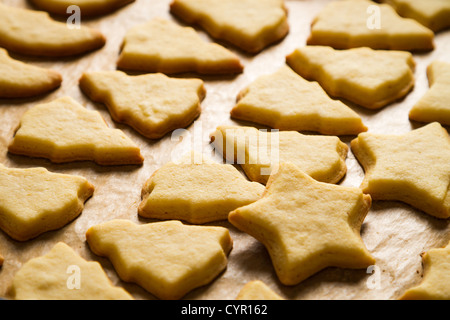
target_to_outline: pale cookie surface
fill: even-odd
[[[338,1],[333,1],[324,7],[324,8],[314,20],[311,29],[311,33],[307,41],[307,45],[320,45],[331,46],[337,49],[345,49],[359,47],[368,47],[376,49],[415,51],[428,51],[434,49],[434,32],[414,20],[400,17],[390,5],[384,4],[379,5],[372,1],[366,0],[340,0]]]
[[[284,300],[284,299],[267,286],[264,282],[258,280],[254,280],[247,283],[241,290],[235,300]]]
[[[87,240],[92,251],[98,255],[109,258],[121,279],[128,282],[136,283],[160,299],[171,300],[180,299],[193,289],[206,285],[213,281],[227,266],[227,255],[233,246],[228,229],[221,227],[189,226],[177,221],[156,222],[143,225],[139,225],[127,220],[112,220],[112,221],[91,227],[86,234]]]
[[[51,91],[59,87],[62,82],[62,77],[58,72],[51,70],[42,68],[28,64],[22,62],[11,58],[6,50],[0,48],[0,98],[25,98],[37,96]]]
[[[12,7],[0,3],[0,45],[9,51],[16,52],[22,54],[37,56],[56,57],[74,56],[88,52],[103,47],[106,41],[105,37],[98,31],[82,26],[78,29],[76,28],[70,29],[65,22],[61,22],[50,19],[49,13]]]
[[[450,2],[447,0],[383,0],[381,1],[392,5],[400,16],[414,19],[435,32],[441,31],[450,27]]]
[[[449,102],[450,92],[450,63],[439,61],[434,61],[428,66],[427,71],[430,86],[430,90],[414,105],[410,112],[409,117],[412,120],[422,122],[438,122],[444,125],[450,125],[450,106]]]
[[[224,47],[215,43],[205,41],[192,27],[182,27],[171,21],[160,18],[155,18],[149,22],[135,27],[128,31],[125,37],[121,53],[117,65],[119,69],[146,72],[159,72],[169,74],[191,72],[195,72],[201,74],[233,74],[243,72],[243,67],[239,59],[236,55]]]
[[[142,191],[143,199],[139,207],[139,215],[147,218],[183,220],[195,224],[200,224],[222,220],[227,220],[229,212],[260,199],[265,189],[264,185],[254,182],[250,182],[232,165],[216,163],[207,159],[202,159],[198,163],[194,157],[188,161],[184,158],[181,163],[168,163],[156,171],[146,183]]]
[[[188,126],[201,114],[201,102],[207,94],[202,80],[196,79],[182,79],[170,78],[162,74],[148,74],[136,76],[130,76],[120,71],[106,71],[104,72],[90,72],[83,75],[80,81],[80,87],[84,93],[94,101],[106,104],[114,120],[129,125],[146,137],[152,139],[160,138],[170,131]]]
[[[132,296],[122,288],[113,286],[110,280],[98,262],[86,261],[76,253],[73,249],[63,242],[59,242],[46,254],[40,257],[34,258],[25,263],[19,271],[14,276],[12,288],[14,299],[19,300],[133,300]],[[75,279],[78,275],[79,279]]]
[[[391,135],[367,133],[361,134],[351,142],[352,151],[364,168],[366,173],[361,187],[364,192],[370,194],[374,200],[399,200],[438,218],[446,219],[450,217],[450,195],[449,191],[450,181],[450,139],[446,130],[438,123],[433,123],[403,135]]]
[[[120,130],[109,128],[99,112],[87,109],[69,97],[62,97],[45,104],[40,104],[30,109],[23,115],[18,129],[8,148],[10,153],[34,157],[46,158],[55,163],[78,161],[93,161],[101,165],[141,164],[143,160],[138,146]]]
[[[305,79],[318,81],[328,94],[333,97],[342,98],[369,109],[379,109],[404,97],[411,91],[415,83],[414,71],[415,67],[415,61],[411,53],[402,51],[373,50],[369,48],[358,48],[346,50],[338,50],[325,46],[305,46],[294,51],[287,58],[287,63]]]
[[[62,15],[66,15],[71,14],[71,11],[67,12],[69,7],[74,5],[79,7],[81,12],[80,12],[83,17],[92,17],[101,15],[109,13],[126,5],[135,1],[136,0],[30,0],[38,8],[54,14]]]
[[[52,173],[43,168],[18,169],[8,168],[0,164],[0,228],[12,238],[19,241],[27,241],[45,232],[61,228],[77,217],[84,208],[84,202],[91,197],[94,191],[94,186],[88,182],[85,178],[77,176]]]
[[[198,24],[213,37],[218,39],[225,40],[241,49],[250,53],[255,53],[259,52],[268,46],[282,39],[287,35],[289,28],[286,9],[283,0],[199,0],[195,1],[185,0],[174,0],[170,8],[172,13],[186,22],[192,24]]]
[[[450,243],[444,248],[440,248],[432,249],[425,253],[424,253],[422,257],[424,269],[424,275],[421,283],[416,287],[409,289],[402,295],[400,299],[405,300],[450,300]]]
[[[279,132],[267,131],[262,131],[252,127],[220,126],[211,135],[215,148],[228,162],[240,165],[250,180],[266,184],[271,173],[276,169],[278,164],[284,162],[292,162],[313,178],[321,182],[336,183],[340,181],[347,172],[346,160],[349,147],[337,137],[309,135],[304,135],[294,131],[283,131]]]
[[[236,106],[231,111],[232,118],[248,121],[269,126],[274,129],[300,131],[310,131],[334,135],[356,135],[367,130],[359,115],[339,100],[332,100],[317,82],[310,82],[302,78],[289,67],[285,66],[273,74],[259,77],[255,82],[240,92]]]
[[[269,252],[274,267],[280,281],[285,285],[295,285],[327,267],[336,267],[357,269],[366,268],[375,263],[374,259],[366,248],[361,238],[360,233],[361,226],[371,206],[371,199],[369,195],[364,195],[360,189],[340,186],[318,182],[304,173],[291,163],[283,163],[275,174],[270,177],[263,198],[247,206],[239,208],[229,214],[229,221],[240,230],[249,234],[264,244]]]

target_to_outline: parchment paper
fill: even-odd
[[[202,105],[202,114],[189,129],[190,135],[180,142],[169,135],[157,141],[147,140],[129,127],[113,122],[105,106],[91,102],[79,91],[78,80],[84,71],[114,70],[124,35],[128,29],[156,17],[163,17],[181,23],[169,14],[169,0],[139,0],[110,15],[90,20],[82,20],[83,25],[99,29],[107,36],[107,44],[103,49],[75,58],[54,60],[33,58],[12,54],[16,58],[35,65],[60,71],[65,81],[60,89],[46,96],[28,100],[0,100],[0,162],[6,166],[19,168],[44,167],[53,172],[85,176],[96,188],[94,195],[86,204],[84,211],[76,220],[59,230],[46,233],[31,241],[16,242],[0,231],[0,252],[6,260],[0,271],[0,296],[10,298],[9,289],[14,275],[28,259],[46,254],[59,240],[65,242],[85,259],[99,261],[114,284],[125,287],[136,299],[156,299],[136,284],[121,282],[110,262],[93,254],[85,241],[85,232],[90,226],[118,218],[129,219],[138,223],[152,222],[138,217],[137,207],[141,199],[141,188],[153,172],[176,156],[195,148],[209,146],[209,134],[219,125],[248,124],[231,120],[229,114],[239,91],[261,75],[274,72],[285,63],[285,56],[306,43],[312,20],[328,1],[312,0],[286,0],[289,11],[290,33],[284,40],[254,56],[247,55],[227,44],[221,43],[240,56],[245,67],[245,73],[234,77],[201,77],[205,82],[207,96]],[[188,294],[184,299],[234,299],[243,285],[252,280],[260,279],[286,299],[397,299],[406,289],[419,283],[423,274],[420,254],[432,248],[445,246],[450,238],[448,221],[435,219],[405,204],[393,201],[375,201],[362,227],[362,239],[377,261],[374,270],[356,270],[328,268],[295,286],[284,286],[277,279],[269,256],[264,246],[253,238],[239,231],[226,221],[212,224],[229,228],[234,242],[227,269],[209,285],[197,289]],[[44,159],[36,159],[8,154],[7,147],[24,112],[37,103],[47,102],[66,95],[71,96],[88,108],[100,111],[110,127],[121,129],[139,145],[145,158],[144,166],[102,167],[89,162],[84,162],[55,165]],[[436,48],[433,52],[414,55],[417,64],[415,88],[406,98],[379,111],[370,111],[350,104],[362,117],[370,132],[381,133],[402,134],[424,125],[408,121],[408,112],[429,88],[425,69],[435,58],[450,62],[450,30],[436,35]],[[350,150],[347,161],[348,172],[341,185],[359,187],[365,174]],[[23,7],[32,7],[24,0],[3,0],[5,4]],[[206,33],[198,29],[204,40],[213,41]],[[340,137],[348,144],[354,137]],[[184,76],[199,77],[193,74]]]

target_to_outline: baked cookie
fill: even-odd
[[[155,18],[149,22],[135,27],[128,31],[123,42],[122,49],[117,65],[119,69],[144,72],[159,72],[169,74],[191,72],[195,72],[201,74],[234,74],[243,72],[243,67],[238,57],[233,53],[227,49],[215,43],[207,42],[201,38],[199,34],[191,27],[182,27],[173,22],[160,18]]]
[[[76,253],[73,249],[63,242],[59,242],[46,254],[40,257],[34,258],[25,263],[15,275],[13,280],[12,289],[15,300],[133,300],[132,296],[122,288],[114,286],[98,262],[85,260]]]
[[[450,95],[450,63],[439,61],[434,61],[428,66],[427,71],[430,86],[430,90],[414,105],[409,114],[409,119],[416,121],[428,123],[433,122],[439,122],[444,125],[450,125],[450,105],[448,99]]]
[[[327,5],[323,9],[313,21],[310,35],[307,41],[307,45],[318,45],[329,46],[339,49],[346,49],[358,47],[369,47],[375,49],[417,51],[429,51],[434,49],[434,32],[414,20],[400,17],[390,5],[384,4],[378,4],[372,1],[366,0],[340,0],[338,1],[332,1]],[[380,18],[379,25],[372,23],[373,18]],[[374,12],[378,12],[377,17],[373,16]],[[376,8],[378,11],[370,10],[371,8]]]
[[[291,163],[283,163],[275,174],[271,175],[265,193],[261,199],[249,205],[237,209],[229,214],[229,221],[240,230],[249,234],[261,242],[266,246],[279,279],[285,285],[295,285],[323,269],[330,266],[346,268],[366,268],[375,263],[374,259],[366,248],[360,236],[360,228],[371,205],[371,199],[369,195],[364,195],[360,189],[340,186],[318,182],[304,173],[296,166]]]
[[[283,298],[273,291],[263,282],[259,280],[255,280],[247,283],[241,290],[235,300],[284,300]]]
[[[184,21],[190,24],[198,24],[214,38],[226,41],[249,53],[258,53],[268,46],[283,39],[289,31],[289,26],[287,16],[287,10],[283,0],[198,0],[194,1],[190,0],[173,0],[170,9],[173,14]]]
[[[51,91],[59,87],[62,82],[62,77],[58,72],[51,70],[42,68],[28,64],[22,62],[11,58],[6,50],[0,48],[0,98],[27,98],[37,96]]]
[[[87,240],[90,247],[95,254],[109,258],[121,279],[128,282],[135,282],[160,299],[171,300],[180,299],[193,289],[210,283],[227,267],[227,255],[233,246],[228,229],[221,227],[194,226],[184,225],[178,221],[159,222],[139,225],[127,220],[113,220],[90,228],[86,234]]]
[[[368,130],[359,115],[340,101],[331,99],[317,82],[310,82],[302,78],[290,68],[285,66],[273,74],[260,77],[249,86],[240,92],[237,103],[230,113],[233,118],[269,126],[276,129],[298,131],[310,131],[333,135],[355,135]]]
[[[257,129],[252,127],[226,126],[220,126],[210,135],[214,148],[230,163],[240,165],[250,180],[265,184],[279,163],[286,162],[292,162],[313,178],[321,182],[336,183],[342,179],[348,170],[345,162],[349,148],[337,137],[314,135],[304,135],[294,131],[285,131],[277,132]]]
[[[374,200],[396,200],[404,202],[435,217],[445,219],[450,218],[450,194],[449,190],[450,182],[450,139],[446,130],[438,123],[433,123],[403,135],[393,135],[366,133],[361,134],[351,142],[352,151],[363,166],[366,174],[361,187],[364,192],[370,194]]]
[[[61,228],[78,217],[84,208],[84,202],[93,195],[94,186],[82,177],[70,175],[51,173],[44,168],[19,169],[7,168],[0,164],[0,228],[12,238],[19,241],[27,241],[45,232]]]
[[[198,79],[186,79],[170,78],[162,74],[148,74],[136,76],[130,76],[120,71],[107,71],[103,72],[85,72],[80,80],[80,87],[85,94],[94,101],[106,104],[111,115],[115,121],[129,125],[146,137],[152,139],[157,139],[162,137],[167,133],[175,129],[187,127],[201,114],[201,101],[205,98],[206,92],[203,81]]]
[[[422,255],[424,274],[421,284],[408,290],[401,296],[400,300],[450,300],[450,243],[444,248],[440,248],[432,249]]]
[[[28,110],[23,116],[13,139],[8,148],[9,153],[21,155],[46,158],[55,163],[60,163],[78,161],[93,161],[101,165],[109,165],[142,164],[143,160],[139,147],[120,130],[109,128],[99,112],[87,109],[69,97],[63,97],[44,104],[40,104]]]
[[[136,0],[30,0],[35,6],[50,13],[60,15],[66,15],[71,14],[67,12],[68,7],[75,5],[79,7],[81,11],[82,17],[91,17],[103,15],[114,11],[126,5],[135,1]]]
[[[369,48],[358,48],[346,50],[336,50],[330,47],[322,46],[307,46],[296,50],[287,56],[287,63],[305,79],[318,81],[329,95],[336,98],[342,98],[369,109],[379,109],[404,97],[411,91],[415,83],[414,71],[415,67],[415,61],[411,53],[402,51],[373,50]]]
[[[45,12],[30,10],[8,6],[0,3],[0,46],[9,51],[27,55],[51,57],[60,57],[73,56],[86,53],[103,47],[106,41],[105,37],[98,31],[85,27],[69,29],[66,23],[55,21]]]
[[[450,2],[446,0],[381,0],[381,1],[389,4],[394,7],[394,8],[400,16],[414,19],[435,32],[441,31],[450,27]]]
[[[229,212],[260,199],[265,189],[263,185],[254,182],[250,182],[232,165],[216,163],[210,160],[202,158],[200,164],[190,157],[188,159],[184,159],[179,163],[170,162],[154,172],[143,188],[142,193],[142,200],[138,210],[140,216],[147,218],[183,220],[193,224],[201,224],[216,221],[227,220]]]
[[[0,254],[0,268],[3,264],[4,262],[4,257]]]

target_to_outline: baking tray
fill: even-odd
[[[61,88],[47,95],[34,99],[0,100],[0,163],[14,168],[44,167],[53,172],[85,176],[96,188],[94,195],[86,204],[84,211],[77,219],[61,229],[46,233],[28,242],[16,242],[0,231],[0,252],[6,260],[0,271],[0,297],[11,298],[9,291],[14,274],[30,259],[45,254],[58,242],[65,242],[85,259],[99,261],[113,283],[126,289],[138,300],[156,298],[137,285],[120,281],[109,260],[93,255],[86,242],[85,232],[91,226],[117,218],[128,219],[138,223],[148,223],[153,221],[137,217],[137,207],[141,200],[141,188],[154,171],[173,159],[173,155],[180,155],[192,149],[203,151],[209,147],[209,135],[220,125],[250,125],[230,119],[230,112],[240,91],[261,75],[272,73],[285,64],[285,57],[295,49],[305,45],[313,18],[330,1],[322,0],[287,0],[286,5],[289,11],[290,32],[285,39],[256,55],[248,55],[225,43],[220,42],[238,55],[246,68],[242,74],[228,77],[200,76],[193,74],[179,75],[185,77],[199,77],[205,81],[207,95],[202,104],[202,115],[187,129],[189,133],[181,142],[170,134],[159,140],[146,139],[127,126],[114,122],[104,105],[91,102],[79,89],[78,81],[84,71],[115,70],[123,38],[128,29],[156,17],[162,17],[183,24],[169,13],[170,0],[138,0],[116,12],[99,18],[81,21],[83,25],[101,30],[108,39],[103,49],[81,56],[64,59],[41,59],[12,54],[14,58],[39,66],[53,69],[61,73],[64,79]],[[362,227],[361,234],[364,242],[377,261],[375,268],[359,270],[327,268],[295,286],[284,286],[278,280],[266,249],[261,243],[236,229],[226,221],[209,224],[223,226],[229,229],[234,242],[227,269],[212,282],[187,294],[183,299],[224,300],[235,299],[242,286],[249,281],[257,279],[264,281],[269,287],[286,299],[309,300],[387,300],[396,299],[407,289],[420,283],[422,276],[421,252],[446,245],[450,239],[448,220],[438,220],[403,203],[392,201],[375,201]],[[88,162],[53,164],[46,160],[12,155],[7,152],[7,147],[24,112],[38,103],[44,103],[63,96],[71,96],[89,109],[98,110],[110,127],[122,129],[141,149],[146,162],[141,166],[126,166],[104,167]],[[436,49],[428,53],[414,54],[416,85],[412,92],[402,100],[377,111],[372,111],[349,104],[362,118],[371,133],[403,134],[424,125],[408,121],[409,110],[428,90],[426,67],[436,59],[450,62],[450,31],[437,33],[435,40]],[[365,174],[350,150],[347,161],[348,172],[340,185],[359,187]],[[4,4],[32,8],[26,0],[4,0]],[[196,29],[206,41],[215,41],[200,29]],[[340,137],[348,145],[354,137]]]

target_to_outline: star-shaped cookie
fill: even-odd
[[[135,27],[128,31],[123,42],[122,49],[117,65],[119,69],[143,72],[159,72],[169,74],[192,72],[203,74],[234,74],[243,72],[243,67],[238,56],[219,44],[208,42],[201,38],[199,34],[191,27],[183,27],[171,21],[160,18],[155,18],[149,22]]]
[[[39,8],[53,14],[64,15],[68,15],[67,9],[71,6],[75,5],[79,7],[83,17],[91,17],[98,16],[109,13],[118,9],[126,5],[135,1],[136,0],[30,0],[34,5]]]
[[[450,300],[450,243],[444,248],[440,248],[432,249],[422,255],[424,270],[424,276],[422,282],[417,286],[409,289],[402,295],[400,299],[405,300]]]
[[[364,192],[370,194],[374,200],[398,200],[406,203],[438,218],[446,219],[450,217],[450,195],[449,191],[450,181],[450,139],[446,130],[438,123],[433,123],[402,135],[394,135],[367,133],[361,134],[351,142],[352,151],[365,169],[366,174],[361,187]]]
[[[170,9],[172,13],[189,24],[198,24],[214,38],[224,40],[249,53],[258,53],[268,46],[284,38],[287,34],[289,30],[289,26],[287,16],[287,10],[283,0],[199,0],[195,1],[187,0],[173,0]]]
[[[281,296],[276,293],[271,289],[263,282],[259,280],[254,280],[247,283],[241,290],[235,300],[285,300]]]
[[[184,159],[179,163],[170,162],[154,172],[143,188],[142,193],[143,199],[138,210],[140,216],[148,218],[183,220],[195,224],[200,224],[227,219],[230,212],[239,207],[252,203],[261,197],[265,189],[264,185],[254,182],[249,182],[233,165],[215,163],[211,160],[203,158],[200,163],[196,163],[194,158]]]
[[[8,148],[10,153],[21,155],[46,158],[55,163],[60,163],[78,161],[93,161],[101,165],[142,164],[143,160],[139,147],[119,129],[109,128],[99,112],[87,109],[69,97],[63,97],[44,104],[40,104],[28,110],[23,116],[13,139]]]
[[[14,299],[19,300],[133,300],[132,296],[122,288],[114,286],[98,262],[91,261],[87,261],[78,255],[73,249],[63,242],[58,242],[50,251],[44,255],[27,261],[15,275],[13,281],[12,290]]]
[[[120,71],[106,71],[104,72],[85,72],[80,80],[80,87],[84,93],[94,101],[106,104],[114,120],[129,125],[146,137],[152,139],[157,139],[162,137],[167,133],[175,129],[184,128],[193,122],[201,112],[201,102],[207,94],[202,80],[196,79],[186,79],[170,78],[162,74],[148,74],[136,76],[130,76]]]
[[[58,72],[51,70],[42,68],[28,64],[22,62],[11,58],[6,50],[0,48],[0,98],[27,98],[37,96],[51,91],[59,87],[62,82],[62,77]]]
[[[317,82],[310,82],[302,78],[286,65],[273,74],[260,77],[249,86],[240,92],[237,103],[231,112],[232,118],[248,121],[269,126],[274,129],[300,131],[310,131],[333,135],[356,135],[367,130],[359,115],[340,101],[331,99]]]
[[[346,50],[338,50],[325,46],[306,46],[296,50],[287,56],[287,63],[299,74],[306,79],[318,81],[329,95],[336,98],[342,98],[369,109],[379,109],[406,96],[414,86],[415,82],[414,73],[415,61],[411,53],[402,51],[374,50],[367,48],[358,48]]]
[[[51,19],[48,13],[44,12],[12,7],[0,3],[0,46],[12,52],[29,55],[51,57],[62,57],[79,55],[103,47],[106,41],[105,37],[98,31],[82,26],[79,28],[69,28],[65,22],[61,22]]]
[[[434,61],[428,66],[427,71],[430,86],[430,90],[414,105],[410,112],[409,117],[412,120],[428,123],[433,122],[438,122],[444,125],[450,125],[450,105],[448,99],[450,95],[450,63],[439,61]]]
[[[429,51],[434,49],[434,35],[433,31],[425,27],[415,20],[400,17],[390,5],[384,4],[378,4],[372,1],[366,0],[340,0],[338,1],[332,1],[327,5],[324,8],[313,21],[310,35],[307,41],[307,45],[316,45],[331,46],[337,49],[346,49],[358,47],[369,47],[375,49],[394,50],[417,51]],[[376,10],[369,10],[376,7]]]
[[[337,137],[313,135],[304,135],[294,131],[285,131],[277,132],[257,129],[252,127],[226,126],[220,126],[210,135],[214,148],[230,163],[240,165],[250,180],[266,184],[271,173],[276,169],[278,164],[284,162],[292,162],[313,178],[321,182],[336,183],[340,181],[347,172],[346,159],[349,147]]]
[[[94,191],[94,186],[88,182],[85,178],[77,176],[52,173],[43,168],[17,169],[4,167],[0,163],[0,228],[15,240],[22,241],[30,240],[47,231],[59,229],[73,220],[84,210],[84,202],[91,197]]]
[[[160,299],[169,300],[180,299],[192,290],[211,282],[227,267],[227,255],[233,246],[228,229],[221,227],[191,226],[185,225],[178,221],[159,222],[139,225],[127,220],[113,220],[102,224],[91,227],[86,234],[87,240],[92,251],[98,255],[106,257],[110,259],[121,279],[128,282],[135,282]]]
[[[374,259],[366,248],[360,236],[360,228],[371,205],[371,198],[358,188],[345,187],[318,182],[307,175],[296,166],[291,163],[282,163],[276,173],[270,177],[265,193],[261,199],[247,206],[239,208],[229,214],[229,221],[240,230],[249,234],[261,242],[266,246],[279,279],[285,285],[295,285],[323,269],[327,267],[358,268],[365,268],[375,263]]]
[[[392,5],[400,16],[414,19],[435,32],[441,31],[450,27],[450,2],[446,0],[383,0],[381,1]]]

